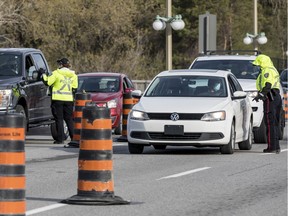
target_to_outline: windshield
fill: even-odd
[[[259,73],[259,68],[253,66],[250,60],[208,60],[206,61],[197,61],[192,65],[191,69],[210,69],[223,70],[227,70],[231,72],[239,79],[257,79],[257,77]]]
[[[20,55],[10,54],[4,53],[0,53],[0,76],[20,76],[22,75],[21,66],[21,60]]]
[[[78,78],[79,86],[78,91],[82,91],[85,90],[85,92],[101,92],[105,93],[114,92],[118,92],[120,89],[120,78],[118,77],[108,76],[104,77],[98,76],[79,76]]]
[[[227,97],[227,89],[224,77],[206,76],[168,76],[166,77],[157,77],[149,87],[144,95],[147,97]]]

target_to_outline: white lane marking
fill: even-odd
[[[48,205],[50,206],[43,207],[36,209],[31,210],[26,212],[26,215],[28,215],[26,216],[35,214],[40,213],[46,211],[47,211],[58,208],[68,205],[66,204],[56,203],[58,204]]]
[[[212,167],[202,167],[204,168],[200,168],[192,170],[191,170],[184,172],[168,176],[157,179],[155,180],[159,180],[171,178],[181,177],[182,176],[187,175],[201,171],[211,168]]]
[[[260,155],[269,155],[274,154],[276,153],[263,153]],[[281,152],[279,153],[284,152],[288,151],[288,149],[281,149]]]

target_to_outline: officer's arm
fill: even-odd
[[[264,87],[261,92],[262,94],[266,96],[271,90],[272,85],[270,84],[272,83],[266,82]]]

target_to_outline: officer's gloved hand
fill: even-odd
[[[266,97],[263,93],[259,92],[258,93],[257,95],[252,101],[260,102],[258,101],[260,100],[264,101],[266,98]]]

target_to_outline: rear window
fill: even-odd
[[[193,65],[192,64],[191,69],[208,69],[225,70],[229,71],[235,75],[238,79],[257,79],[258,73],[259,75],[259,70],[258,68],[253,66],[250,60],[205,60],[203,61],[195,61]]]

